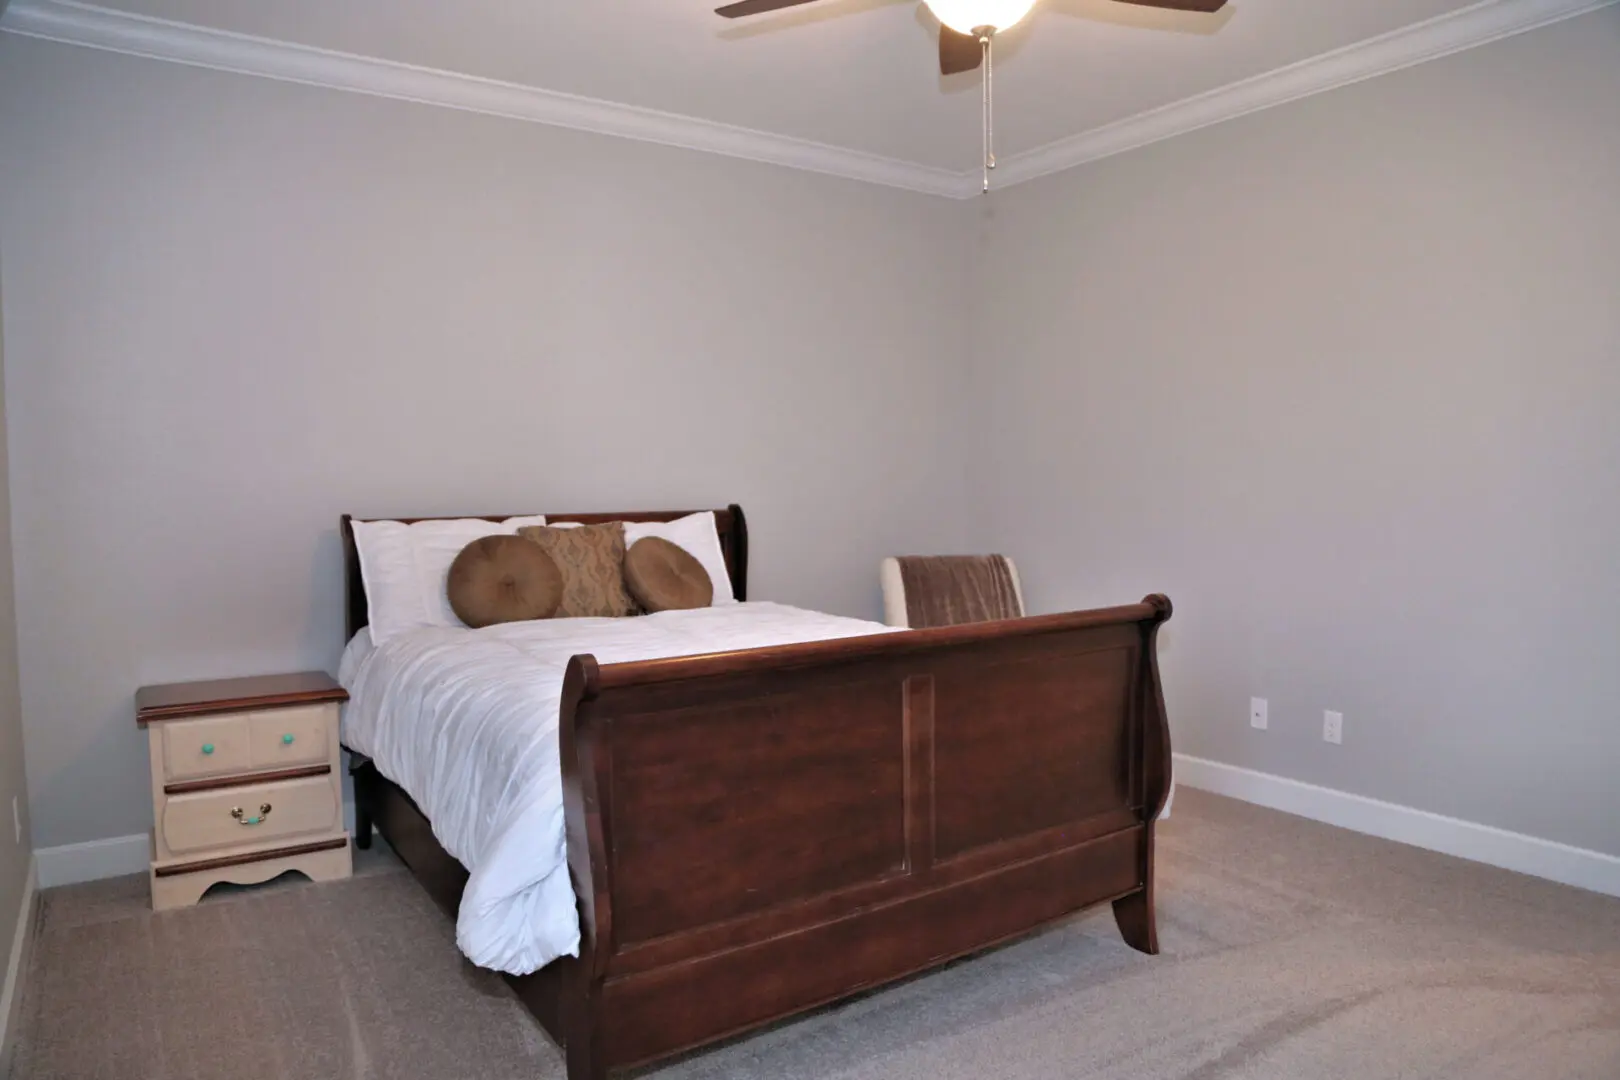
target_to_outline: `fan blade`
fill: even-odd
[[[1212,14],[1222,9],[1228,0],[1119,0],[1122,2],[1142,6],[1169,10],[1194,12]]]
[[[940,29],[940,62],[942,74],[949,75],[978,69],[982,61],[983,48],[978,38],[970,35],[964,35],[942,25]]]
[[[739,0],[741,1],[718,8],[715,13],[723,17],[732,19],[767,13],[813,2],[816,0]]]

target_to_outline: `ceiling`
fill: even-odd
[[[748,127],[942,169],[970,170],[978,163],[978,75],[939,76],[934,39],[937,25],[916,0],[825,0],[801,9],[735,22],[721,20],[700,0],[188,0],[99,0],[100,6],[187,23],[479,76]],[[1042,0],[1033,15],[1001,40],[996,69],[997,140],[1002,156],[1014,155],[1467,6],[1475,0],[1232,0],[1221,16],[1180,16],[1103,0]]]

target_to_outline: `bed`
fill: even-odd
[[[723,1038],[983,949],[1095,904],[1110,902],[1126,943],[1157,953],[1153,897],[1154,824],[1170,789],[1170,746],[1155,651],[1156,631],[1172,614],[1169,600],[1157,595],[1124,607],[922,631],[870,632],[776,605],[745,604],[711,619],[786,626],[820,640],[683,655],[600,662],[588,652],[563,654],[547,628],[513,631],[518,647],[556,666],[555,768],[560,788],[561,873],[551,886],[573,896],[576,952],[508,978],[525,1004],[564,1050],[570,1080],[592,1080]],[[371,756],[351,749],[359,846],[378,830],[440,906],[454,917],[482,886],[440,841],[457,833],[429,815]],[[745,516],[735,504],[714,514],[733,593],[746,602],[748,550]],[[350,519],[342,519],[350,638],[367,628],[367,605]],[[674,521],[684,512],[546,516],[549,522]],[[703,640],[699,621],[655,621],[623,631]],[[635,648],[603,635],[605,656]]]

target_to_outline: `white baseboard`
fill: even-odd
[[[1609,895],[1620,897],[1620,857],[1226,764],[1175,753],[1175,782],[1347,829]]]
[[[16,925],[10,948],[3,986],[0,990],[0,1075],[10,1075],[12,1042],[16,1031],[15,1022],[21,999],[20,982],[32,938],[31,932],[38,878],[37,862],[31,860]]]
[[[39,888],[47,888],[132,874],[148,872],[151,860],[151,839],[148,833],[39,849],[35,853]]]

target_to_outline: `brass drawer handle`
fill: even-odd
[[[262,823],[271,812],[272,806],[269,802],[260,805],[259,815],[252,817],[244,817],[244,810],[240,807],[231,808],[230,814],[241,826],[256,826]]]

